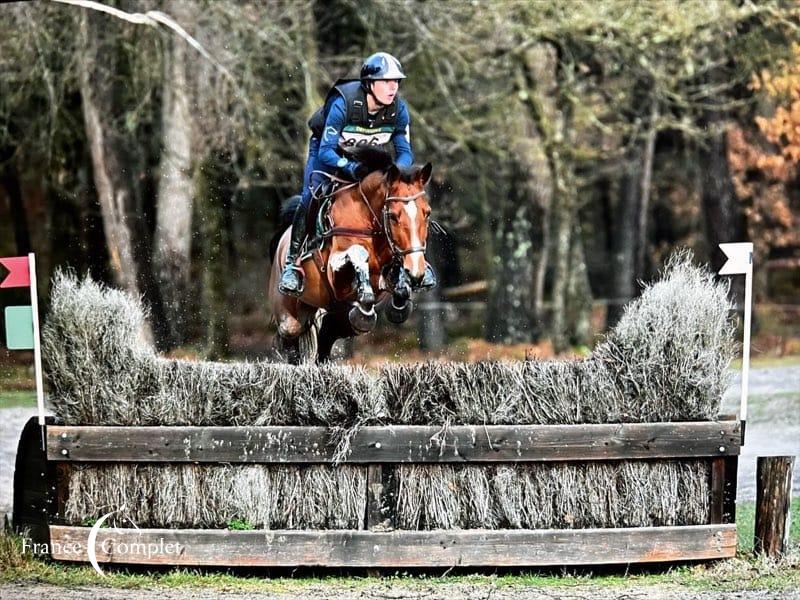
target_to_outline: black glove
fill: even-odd
[[[349,161],[346,166],[342,169],[347,176],[354,181],[358,181],[364,178],[369,172],[366,166],[361,163],[357,161]]]

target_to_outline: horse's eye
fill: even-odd
[[[390,214],[389,217],[390,221],[394,222],[395,223],[399,222],[399,218],[398,216],[394,214]]]

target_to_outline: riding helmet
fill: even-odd
[[[365,59],[361,67],[360,78],[362,87],[365,91],[369,91],[369,81],[380,80],[398,80],[406,78],[401,65],[400,61],[390,54],[383,52],[378,52]]]

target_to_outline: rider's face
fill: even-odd
[[[372,92],[380,103],[387,105],[392,103],[397,93],[399,85],[399,80],[377,80],[372,83]]]

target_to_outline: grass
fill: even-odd
[[[749,410],[748,415],[750,423],[770,423],[779,418],[783,426],[794,425],[800,425],[800,390],[779,392],[765,394],[749,394],[748,399]]]
[[[737,523],[739,531],[739,551],[736,558],[706,563],[663,566],[608,567],[522,571],[514,569],[491,570],[485,569],[477,573],[463,569],[456,571],[422,570],[383,572],[383,576],[365,576],[363,570],[252,570],[118,567],[105,569],[106,577],[100,578],[90,566],[53,562],[22,551],[22,537],[7,531],[0,533],[0,583],[26,581],[69,587],[96,585],[127,589],[150,587],[212,589],[218,591],[277,593],[301,592],[305,588],[324,585],[333,594],[336,588],[352,589],[380,584],[404,587],[465,584],[492,587],[532,587],[549,588],[587,586],[620,589],[648,586],[661,586],[720,591],[763,590],[779,591],[800,588],[800,498],[792,502],[792,521],[790,533],[791,550],[781,561],[775,561],[752,556],[754,502],[742,503],[737,506]]]
[[[10,390],[4,391],[0,390],[0,409],[14,408],[19,407],[31,407],[32,409],[36,407],[36,397],[35,392],[26,390]]]
[[[755,525],[755,502],[741,502],[737,504],[737,514],[738,548],[740,553],[748,554],[753,552],[753,544]],[[791,518],[789,539],[791,544],[800,547],[800,498],[793,498],[791,506]]]
[[[22,364],[0,364],[0,392],[9,391],[35,390],[35,385],[34,372],[32,364],[28,365]]]
[[[750,368],[762,368],[785,367],[796,366],[800,365],[800,354],[794,354],[783,356],[753,356],[751,353]],[[741,369],[742,358],[738,358],[731,362],[731,367],[737,370]]]

